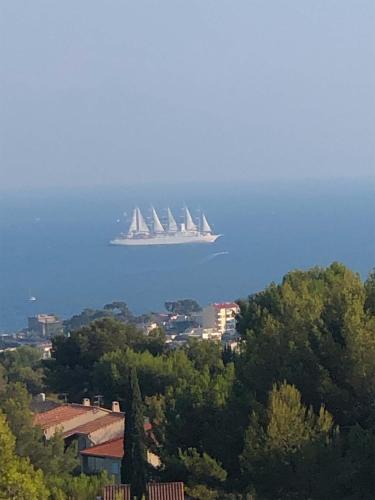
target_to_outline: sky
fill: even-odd
[[[124,185],[143,182],[159,184],[191,182],[206,183],[235,181],[248,182],[271,179],[291,180],[300,179],[366,178],[375,174],[375,2],[371,0],[188,0],[11,0],[0,2],[0,105],[0,189],[10,190],[18,189],[107,185]]]

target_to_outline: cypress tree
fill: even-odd
[[[142,400],[136,370],[133,366],[130,372],[129,376],[127,404],[127,410],[125,416],[124,441],[124,454],[121,466],[121,479],[124,484],[130,484],[131,488],[131,493],[133,498],[141,499],[146,490],[146,473],[147,453],[145,441],[144,420],[142,409]]]

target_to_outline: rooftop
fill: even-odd
[[[116,422],[124,420],[124,413],[118,412],[114,412],[89,422],[85,423],[67,431],[63,433],[64,438],[76,434],[84,434],[88,435],[94,432],[99,429],[103,428],[112,424]]]
[[[173,482],[169,483],[148,483],[147,487],[148,495],[149,500],[184,500],[184,486],[183,482]]]
[[[183,482],[173,482],[169,483],[147,483],[147,489],[149,500],[184,500],[184,487]],[[130,485],[110,485],[105,487],[103,492],[104,500],[112,500],[119,497],[122,500],[130,500],[131,496]]]
[[[29,318],[31,319],[35,319],[39,322],[46,323],[51,323],[58,322],[60,321],[58,317],[56,315],[52,314],[37,314],[36,316]]]
[[[237,304],[233,302],[225,302],[221,303],[215,303],[212,305],[216,308],[221,309],[230,309],[234,308],[237,309],[239,308],[238,304]]]
[[[131,490],[129,485],[126,485],[122,484],[120,485],[109,485],[104,487],[103,494],[103,499],[106,500],[113,500],[117,499],[122,500],[131,500]]]
[[[71,404],[67,403],[57,407],[45,412],[34,415],[34,424],[46,429],[52,426],[57,425],[87,412],[97,411],[99,407],[87,406],[79,404]],[[111,411],[101,408],[100,410],[105,412],[109,412]]]
[[[119,437],[105,442],[85,449],[80,452],[82,455],[100,457],[106,457],[122,459],[123,455],[123,437]],[[151,430],[151,424],[147,422],[144,426],[145,431]]]
[[[83,455],[96,456],[100,457],[123,458],[123,437],[119,438],[113,439],[101,444],[82,450],[81,453]]]

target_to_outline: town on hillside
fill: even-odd
[[[49,358],[52,345],[51,339],[60,335],[69,336],[72,331],[87,325],[93,320],[105,317],[113,317],[125,323],[132,323],[148,337],[155,329],[162,329],[165,334],[165,343],[168,348],[173,349],[183,346],[191,339],[215,341],[234,350],[238,347],[238,335],[236,331],[236,317],[239,312],[239,305],[235,302],[218,302],[209,304],[202,308],[194,299],[182,299],[165,303],[165,311],[135,316],[131,313],[124,302],[116,302],[107,305],[101,310],[86,309],[80,314],[64,320],[52,313],[40,313],[27,319],[27,327],[17,332],[0,334],[0,352],[14,349],[22,345],[31,345],[42,349],[43,358]]]

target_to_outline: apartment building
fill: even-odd
[[[234,334],[236,330],[236,316],[239,312],[239,306],[233,302],[223,302],[221,303],[217,303],[211,304],[203,309],[202,314],[202,325],[204,329],[211,329],[222,334],[226,333],[230,333]]]

